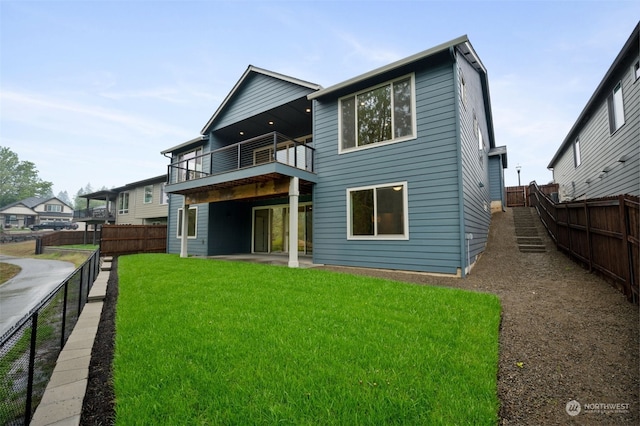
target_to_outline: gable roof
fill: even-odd
[[[324,96],[337,93],[349,87],[384,74],[413,63],[433,56],[448,51],[453,55],[454,49],[457,49],[465,58],[474,69],[476,69],[481,77],[481,82],[486,113],[487,117],[488,133],[490,148],[495,148],[495,138],[492,113],[490,100],[488,78],[486,69],[482,63],[470,42],[468,35],[463,35],[454,39],[418,53],[347,80],[324,89],[321,89],[308,95],[307,98],[311,100]]]
[[[32,209],[51,200],[56,200],[70,208],[73,207],[56,197],[29,197],[19,201],[14,202],[3,207],[0,210],[4,210],[21,204],[30,209]]]
[[[341,90],[345,88],[404,66],[420,60],[424,59],[453,48],[457,46],[469,61],[472,66],[486,75],[486,70],[471,45],[466,34],[457,38],[428,49],[405,58],[373,70],[347,80],[324,89],[319,90],[309,95],[307,99],[315,99]]]
[[[606,73],[575,122],[546,168],[552,169],[567,147],[569,145],[573,143],[576,135],[588,118],[592,110],[598,106],[605,90],[608,90],[609,81],[616,72],[620,69],[628,55],[637,55],[640,48],[640,21],[635,27],[630,36]]]
[[[245,82],[252,73],[260,74],[281,80],[290,83],[294,84],[316,91],[323,88],[319,85],[295,78],[260,68],[250,65],[248,67],[235,85],[206,124],[201,131],[201,134],[206,134],[212,125],[218,117]]]

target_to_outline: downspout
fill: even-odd
[[[453,46],[448,49],[453,63],[453,69],[455,98],[455,131],[456,145],[457,167],[458,193],[459,229],[459,244],[460,254],[461,274],[462,278],[466,277],[466,246],[467,242],[465,236],[464,211],[464,186],[462,168],[462,144],[460,124],[459,79],[455,47]]]

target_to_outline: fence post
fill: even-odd
[[[590,228],[590,219],[589,208],[587,199],[585,199],[584,204],[585,220],[587,244],[587,250],[589,266],[589,273],[593,272],[593,260],[592,245]]]
[[[29,424],[31,419],[33,386],[35,363],[35,357],[37,337],[38,310],[32,315],[31,333],[29,363],[28,372],[27,391],[25,409],[25,425]]]
[[[626,211],[625,199],[624,195],[618,195],[619,211],[619,222],[621,227],[622,243],[622,252],[624,273],[623,277],[625,282],[625,294],[630,301],[633,297],[632,283],[631,281],[632,273],[631,269],[633,264],[631,259],[632,251],[628,239],[628,228],[629,222],[627,218]]]
[[[68,280],[64,285],[64,290],[62,315],[62,319],[60,347],[62,351],[62,349],[64,345],[65,340],[66,318],[67,309],[68,303],[67,304],[68,290]]]
[[[78,307],[78,316],[79,318],[82,308],[82,293],[83,273],[83,268],[81,268],[80,271],[80,279],[79,288]]]

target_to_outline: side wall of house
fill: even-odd
[[[585,198],[596,198],[624,194],[640,195],[640,153],[639,147],[640,124],[640,79],[636,79],[632,67],[638,56],[628,58],[619,72],[610,79],[587,122],[582,125],[573,139],[556,162],[553,172],[554,181],[559,184],[559,194],[562,201]],[[625,122],[614,134],[610,133],[607,97],[621,81]],[[577,138],[580,142],[581,164],[576,167],[574,159],[574,150],[573,143]],[[619,161],[622,156],[626,157],[624,162]]]
[[[504,191],[504,170],[502,166],[502,161],[500,156],[491,156],[489,159],[489,187],[492,207],[492,211],[502,210],[505,206]]]
[[[459,79],[463,76],[465,85],[463,101],[460,94],[460,86],[458,95],[461,145],[461,166],[464,192],[463,196],[464,210],[464,234],[473,236],[465,245],[466,254],[464,263],[473,263],[486,247],[491,216],[489,188],[489,169],[488,152],[490,148],[490,144],[481,77],[477,71],[470,65],[462,55],[457,53],[457,71]]]
[[[165,222],[168,214],[168,204],[162,204],[163,182],[157,182],[152,184],[146,185],[136,188],[135,207],[135,218],[142,224],[151,224],[150,220],[157,222]],[[152,186],[152,198],[150,203],[145,203],[145,186]]]
[[[316,99],[314,105],[314,142],[316,149],[316,165],[319,181],[314,188],[313,206],[314,224],[314,263],[421,271],[454,274],[459,271],[461,254],[459,232],[460,228],[455,109],[455,84],[450,57],[446,57],[437,62],[420,62],[415,65],[417,132],[416,139],[346,153],[338,154],[338,99]],[[394,183],[407,181],[408,193],[409,240],[348,240],[347,235],[347,189],[362,186]],[[386,80],[406,74],[412,70],[400,69]]]
[[[208,225],[209,208],[209,204],[196,204],[189,207],[197,207],[197,225],[195,238],[188,238],[188,254],[195,256],[204,256],[208,255],[208,246],[207,237],[209,233],[209,223]],[[169,198],[169,205],[168,207],[169,217],[167,233],[167,253],[180,253],[181,245],[181,238],[178,237],[178,232],[177,228],[178,222],[178,212],[183,206],[183,196],[172,194]]]

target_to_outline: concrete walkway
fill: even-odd
[[[103,258],[100,272],[93,285],[87,301],[76,324],[57,360],[56,366],[30,424],[32,426],[56,425],[61,426],[75,426],[79,425],[83,402],[86,391],[91,353],[100,319],[111,267],[111,258]]]

